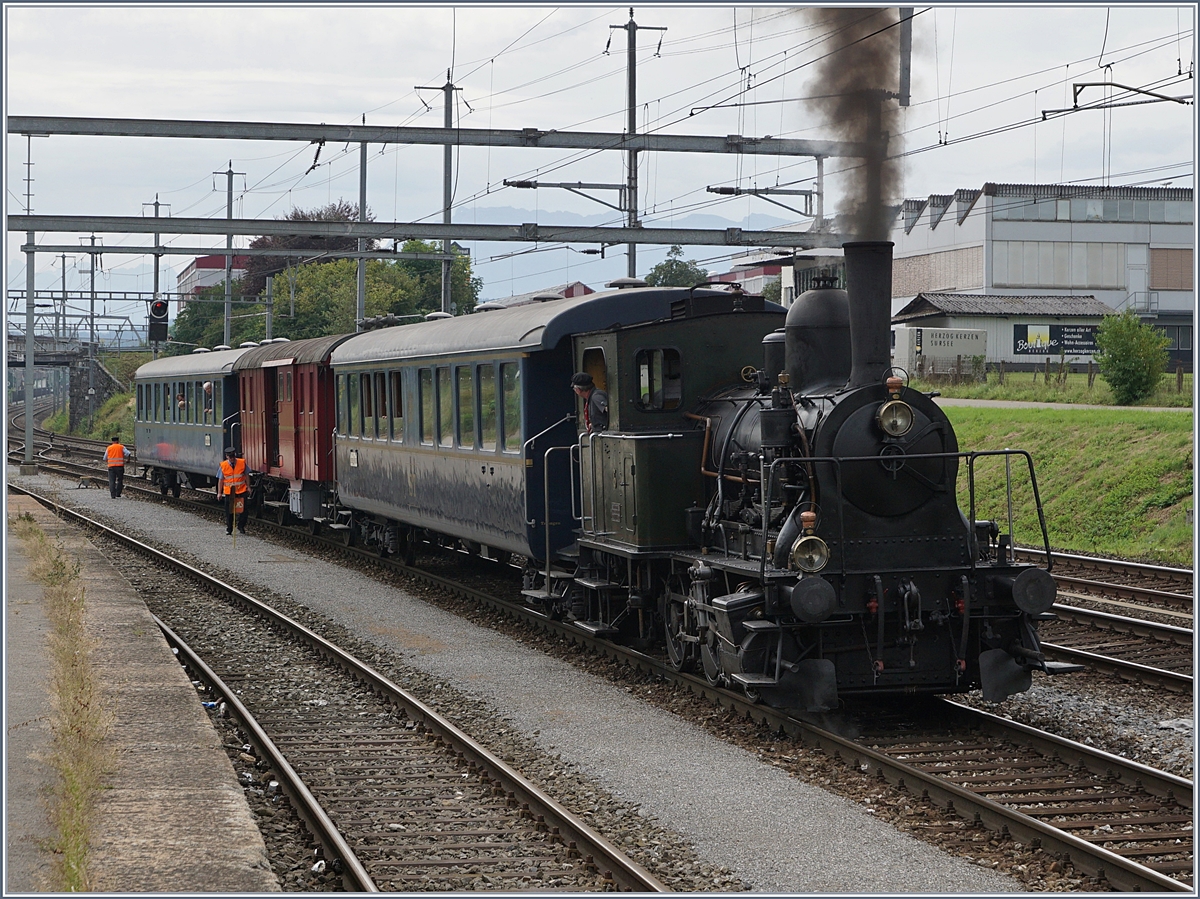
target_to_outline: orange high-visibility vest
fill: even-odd
[[[117,467],[125,465],[125,447],[119,443],[112,443],[107,447],[106,452],[107,463],[108,467]]]
[[[225,495],[234,494],[244,494],[247,490],[246,477],[245,473],[246,465],[244,459],[238,458],[232,466],[226,459],[221,462],[221,470],[223,477],[223,489]]]

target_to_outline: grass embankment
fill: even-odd
[[[88,869],[89,848],[95,824],[94,817],[96,799],[103,786],[103,778],[115,761],[105,741],[113,719],[104,709],[91,665],[93,642],[86,634],[84,623],[85,591],[79,581],[79,565],[65,556],[60,547],[53,544],[29,514],[10,520],[10,530],[23,541],[29,563],[28,576],[44,585],[47,618],[52,628],[48,640],[51,663],[52,740],[48,761],[56,779],[47,797],[48,814],[55,833],[48,847],[54,856],[51,891],[84,892],[92,889]]]
[[[1105,410],[946,407],[962,450],[1022,449],[1031,453],[1052,547],[1066,551],[1101,554],[1192,567],[1193,456],[1192,415],[1180,412]],[[1002,458],[989,458],[976,463],[976,519],[995,518],[1007,532],[1007,502]],[[1014,527],[1017,543],[1037,545],[1041,540],[1032,493],[1024,461],[1013,456]],[[960,502],[965,512],[968,508],[966,466],[962,466],[959,479]]]
[[[1111,405],[1117,408],[1112,390],[1102,378],[1095,376],[1092,388],[1088,388],[1086,373],[1069,373],[1061,381],[1052,373],[1050,384],[1045,384],[1044,371],[1034,372],[1006,372],[1001,385],[998,372],[988,372],[987,382],[965,381],[958,384],[947,383],[942,378],[935,381],[913,380],[910,386],[923,392],[937,390],[945,397],[978,399],[1065,403],[1096,405]],[[1181,391],[1177,376],[1172,372],[1161,377],[1155,393],[1136,405],[1154,407],[1191,407],[1193,403],[1193,375],[1184,373]]]

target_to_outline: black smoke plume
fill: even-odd
[[[818,45],[817,52],[823,57],[813,67],[816,83],[810,92],[821,97],[816,103],[833,139],[867,144],[867,156],[839,160],[845,192],[842,208],[847,224],[842,229],[851,240],[887,240],[894,215],[890,205],[896,202],[901,192],[899,160],[892,158],[899,152],[899,109],[895,94],[898,84],[899,58],[899,10],[895,8],[872,9],[839,7],[807,9],[807,17],[830,37]]]

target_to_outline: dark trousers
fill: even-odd
[[[125,468],[122,464],[121,466],[110,466],[108,469],[108,478],[111,498],[116,498],[120,496],[123,489]]]
[[[234,519],[234,504],[236,499],[240,497],[244,503],[241,513],[237,515],[237,527],[240,532],[245,533],[246,524],[249,510],[248,505],[248,493],[242,494],[230,494],[225,496],[225,519],[227,534],[232,531]]]

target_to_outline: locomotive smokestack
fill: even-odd
[[[885,372],[891,366],[890,313],[891,305],[892,243],[884,241],[848,243],[844,245],[851,339],[852,368],[846,390],[881,383]]]

